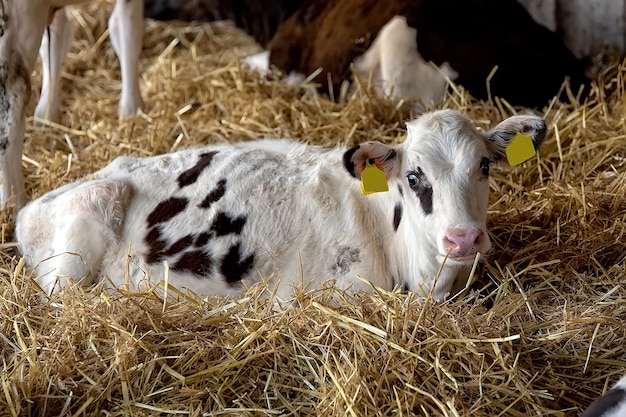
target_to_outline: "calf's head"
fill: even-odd
[[[384,171],[390,183],[390,189],[398,189],[398,201],[389,201],[389,205],[395,205],[392,225],[397,232],[410,239],[403,244],[410,245],[428,246],[441,262],[448,255],[448,262],[459,264],[472,263],[477,252],[484,253],[490,250],[491,244],[486,228],[490,166],[504,155],[506,148],[517,132],[530,136],[536,149],[541,144],[546,130],[546,124],[541,117],[533,115],[519,115],[508,118],[486,133],[478,130],[470,120],[460,113],[452,110],[441,110],[425,114],[407,124],[407,139],[401,144],[392,146],[377,142],[368,142],[348,150],[344,155],[344,166],[354,177],[359,178],[368,161]]]

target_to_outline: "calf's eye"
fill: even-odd
[[[490,165],[492,162],[492,161],[485,157],[483,157],[480,164],[480,168],[482,173],[485,177],[489,176],[489,173]]]
[[[414,189],[416,188],[419,182],[419,180],[416,174],[412,173],[408,173],[407,176],[408,183],[411,188]]]

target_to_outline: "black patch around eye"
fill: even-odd
[[[433,208],[433,192],[432,187],[426,176],[420,168],[416,168],[418,170],[407,173],[406,177],[410,187],[415,193],[419,200],[423,210],[426,215],[432,214]]]
[[[485,157],[481,158],[480,167],[482,174],[486,177],[490,176],[489,175],[490,169],[490,165],[492,162],[489,158]]]

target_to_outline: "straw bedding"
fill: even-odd
[[[405,293],[380,291],[352,298],[329,289],[298,295],[294,303],[277,312],[270,300],[252,291],[242,300],[194,299],[112,291],[72,289],[46,302],[14,249],[12,216],[3,212],[0,276],[0,345],[4,370],[0,375],[0,414],[5,415],[165,415],[484,416],[575,415],[626,371],[625,198],[626,137],[624,71],[616,58],[600,69],[588,104],[550,104],[544,111],[551,130],[537,158],[518,167],[493,169],[488,225],[495,246],[465,296],[440,304]],[[149,23],[141,63],[145,114],[118,120],[119,66],[105,31],[111,2],[83,7],[71,15],[80,24],[63,76],[63,126],[35,126],[29,118],[23,163],[28,195],[33,198],[107,164],[117,155],[153,155],[200,144],[263,137],[289,137],[329,146],[375,139],[391,142],[402,140],[404,121],[411,117],[410,104],[391,105],[360,90],[336,104],[303,88],[284,86],[272,79],[262,80],[239,65],[240,57],[260,50],[249,37],[228,26]],[[503,102],[476,102],[460,89],[447,96],[444,106],[462,110],[487,128],[512,112]],[[39,95],[40,73],[35,74],[30,114]]]

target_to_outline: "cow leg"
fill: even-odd
[[[0,0],[0,204],[5,207],[13,194],[16,207],[21,207],[24,201],[24,185],[21,162],[25,127],[25,109],[30,97],[30,78],[37,59],[37,53],[47,21],[49,4],[49,0],[30,0],[26,1]]]
[[[117,0],[109,22],[110,35],[112,44],[120,61],[122,82],[122,92],[119,107],[119,115],[124,116],[134,115],[143,105],[139,84],[139,74],[138,70],[139,58],[142,47],[144,25],[143,18],[143,0]]]
[[[49,36],[45,31],[39,51],[42,64],[42,90],[40,98],[35,110],[35,116],[41,119],[49,120],[56,123],[60,123],[59,98],[59,90],[61,70],[64,59],[70,48],[74,36],[75,28],[74,24],[67,16],[65,8],[57,10],[49,29]]]

